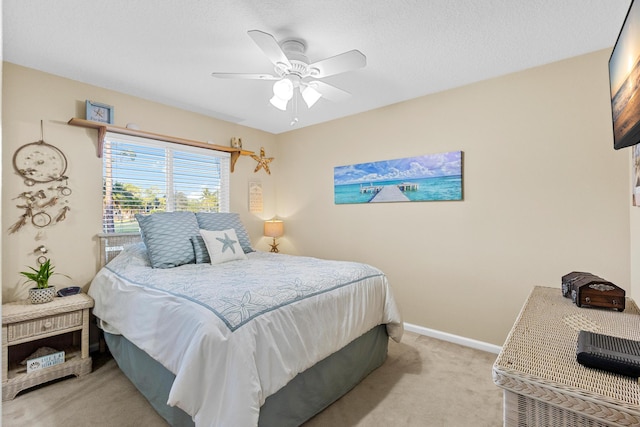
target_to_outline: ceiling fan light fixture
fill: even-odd
[[[293,92],[294,88],[293,82],[287,78],[283,78],[283,79],[276,81],[273,86],[273,90],[274,96],[281,99],[286,101],[290,100],[293,96]]]
[[[310,108],[320,99],[322,95],[315,89],[309,85],[308,84],[301,92],[303,98],[308,108]]]
[[[270,103],[275,107],[285,112],[287,108],[288,100],[280,98],[276,95],[275,95],[270,99]]]
[[[274,74],[238,73],[215,72],[211,75],[218,78],[252,79],[261,80],[271,80],[275,81],[272,88],[274,96],[269,100],[272,105],[282,111],[287,111],[289,101],[293,102],[291,108],[293,116],[292,125],[297,124],[298,102],[298,91],[309,109],[322,97],[330,101],[338,102],[347,98],[351,95],[345,91],[320,80],[307,81],[307,79],[320,79],[364,67],[366,63],[366,57],[359,50],[353,50],[346,52],[311,63],[305,54],[306,46],[302,40],[294,39],[285,40],[279,43],[271,34],[258,30],[249,30],[248,34],[267,57],[274,67]]]

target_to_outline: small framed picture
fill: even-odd
[[[263,190],[261,182],[249,182],[249,211],[252,213],[263,213]]]
[[[242,139],[237,137],[232,137],[231,140],[231,147],[235,148],[242,149]]]
[[[86,120],[106,123],[113,124],[114,120],[114,110],[113,106],[86,100]]]

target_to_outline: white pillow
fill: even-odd
[[[218,231],[214,231],[199,229],[200,233],[205,243],[212,265],[234,260],[247,259],[234,229],[230,229]]]

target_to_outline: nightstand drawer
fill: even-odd
[[[7,325],[7,341],[10,342],[40,335],[48,334],[52,332],[63,330],[74,327],[82,326],[83,321],[82,310],[79,310],[71,312],[54,315],[44,318],[40,318],[27,321]]]

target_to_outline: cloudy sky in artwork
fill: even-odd
[[[404,180],[410,180],[448,176],[460,176],[462,171],[462,151],[448,152],[414,157],[334,167],[334,185],[355,184],[369,182]]]

